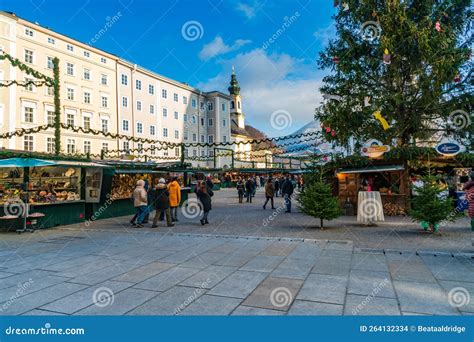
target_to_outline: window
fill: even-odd
[[[25,28],[25,35],[31,37],[35,36],[34,35],[34,31],[29,28]]]
[[[156,126],[152,125],[150,127],[150,135],[155,135],[156,131],[155,127]]]
[[[174,114],[174,119],[178,120],[179,119],[179,115],[177,111],[175,111]]]
[[[231,109],[235,109],[235,105],[234,101],[231,101]]]
[[[167,109],[165,108],[163,108],[163,117],[167,117]]]
[[[122,85],[128,85],[128,76],[123,74],[121,76],[121,81]]]
[[[101,57],[100,61],[101,59],[101,63],[106,64],[107,62],[106,58]]]
[[[195,133],[193,133],[193,137],[192,138],[193,142],[196,142],[197,140],[197,134]]]
[[[143,133],[143,124],[141,123],[137,123],[136,129],[139,134]]]
[[[184,151],[185,157],[188,157],[189,155],[189,151],[186,147]]]
[[[88,57],[90,57],[90,53],[87,51],[83,51],[83,53],[84,57],[90,58]]]
[[[168,137],[168,129],[167,128],[163,128],[163,137]]]
[[[83,128],[87,130],[89,130],[91,126],[91,118],[89,116],[85,116],[83,119]]]
[[[223,142],[226,143],[227,141],[227,136],[224,135],[223,138]]]
[[[138,111],[141,111],[142,109],[142,103],[141,101],[137,101],[136,103],[136,107]]]
[[[149,94],[152,95],[153,95],[155,91],[154,89],[154,85],[150,84],[149,83],[148,90]]]
[[[68,113],[66,117],[66,121],[67,125],[72,126],[76,125],[75,124],[75,115],[71,113]]]
[[[54,67],[53,61],[53,57],[48,56],[47,59],[47,68],[49,69],[53,69]]]
[[[175,139],[179,139],[179,130],[175,130],[174,133],[174,135]]]
[[[196,124],[197,121],[196,116],[193,115],[192,118],[192,123],[195,124]]]
[[[200,142],[203,143],[205,142],[205,137],[206,136],[202,135],[200,137]]]
[[[54,88],[51,86],[50,86],[46,88],[47,90],[47,95],[49,96],[53,96],[54,94]]]
[[[175,150],[175,156],[178,157],[180,156],[180,147],[176,147]]]
[[[166,156],[164,157],[168,156],[168,150],[164,150],[163,152],[163,156]]]
[[[188,121],[188,114],[183,114],[183,121],[186,122]]]
[[[136,80],[136,90],[140,90],[142,89],[142,85],[141,80]]]
[[[25,49],[24,52],[24,61],[27,63],[33,64],[33,59],[34,54],[32,50]]]
[[[54,111],[52,111],[48,110],[47,113],[47,124],[50,125],[54,124],[55,122],[55,116]]]
[[[83,70],[83,76],[84,80],[91,80],[91,77],[90,70],[85,68]]]
[[[213,135],[209,135],[208,138],[208,143],[210,144],[214,143],[214,136]]]
[[[126,142],[123,142],[123,150],[127,153],[129,152],[130,148],[129,142],[128,141],[124,141]]]
[[[150,105],[149,108],[149,113],[151,114],[155,114],[155,106],[154,105]]]
[[[72,100],[73,102],[74,98],[74,89],[72,88],[67,88],[67,98],[68,100]]]
[[[197,152],[194,148],[193,150],[193,157],[196,157],[197,156]]]
[[[192,99],[192,107],[195,108],[196,108],[197,103],[196,99]]]
[[[91,93],[89,92],[84,92],[83,95],[83,100],[85,104],[90,104],[91,102]]]
[[[33,136],[24,136],[24,150],[27,151],[33,151]]]
[[[187,97],[185,96],[183,96],[182,101],[183,99],[183,104],[185,104],[186,105],[188,101]]]
[[[108,108],[108,97],[104,96],[101,96],[101,106],[104,108]]]
[[[167,97],[167,90],[166,89],[162,89],[162,98],[166,99]]]
[[[150,153],[151,155],[155,155],[156,153],[156,149],[155,145],[150,145]]]
[[[68,153],[72,154],[76,152],[76,150],[75,139],[67,139],[67,153]]]
[[[103,85],[107,85],[108,83],[108,78],[106,74],[102,74],[101,77],[101,84]]]
[[[201,120],[201,126],[204,126],[205,124],[205,119],[203,118],[201,118],[200,122]]]
[[[101,119],[101,126],[102,130],[104,133],[108,133],[108,119]]]
[[[128,98],[124,96],[123,98],[122,96],[122,106],[124,107],[128,107]]]
[[[209,151],[209,156],[212,157],[214,156],[214,151],[212,150]]]
[[[213,126],[213,118],[209,118],[208,121],[208,126]]]
[[[205,151],[203,150],[201,150],[201,157],[205,157]]]
[[[90,154],[91,152],[91,142],[89,141],[84,141],[84,143],[83,150],[85,154]]]
[[[213,103],[211,102],[209,102],[207,103],[208,111],[212,111],[213,109]]]
[[[31,107],[25,107],[24,110],[24,122],[31,123],[33,123],[34,115],[34,109]]]
[[[71,52],[75,51],[74,50],[74,46],[73,46],[69,44],[67,44],[67,50]]]
[[[188,133],[189,132],[185,131],[183,133],[183,138],[186,142],[188,139]]]
[[[137,143],[137,148],[139,153],[143,153],[143,143]]]
[[[102,148],[101,150],[105,152],[109,151],[108,150],[108,143],[102,143]]]
[[[50,137],[47,137],[47,141],[46,148],[48,153],[54,153],[55,151],[55,142],[54,138]]]
[[[127,120],[123,120],[122,123],[122,130],[124,131],[128,131],[129,129],[129,121]]]
[[[222,123],[223,127],[226,127],[227,121],[226,123],[226,119],[223,119]]]
[[[32,92],[34,91],[34,87],[33,83],[30,83],[26,85],[25,90],[31,92]],[[25,82],[31,82],[35,80],[29,78],[25,78]]]
[[[176,93],[174,93],[174,101],[177,102],[178,102],[178,94]]]
[[[68,62],[66,66],[66,70],[68,75],[73,76],[74,76],[74,64]]]
[[[241,109],[241,104],[239,100],[238,103],[238,109]]]
[[[226,104],[224,103],[222,103],[221,106],[222,111],[225,112],[226,110]]]
[[[49,38],[47,40],[49,44],[55,45],[55,39],[51,37],[47,37]]]

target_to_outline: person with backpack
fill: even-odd
[[[213,192],[204,182],[200,184],[200,185],[196,192],[197,197],[200,202],[203,213],[203,215],[201,219],[200,218],[201,225],[209,224],[208,217],[209,212],[212,208],[212,204],[211,197],[213,196]]]
[[[239,178],[236,186],[238,193],[238,195],[239,203],[243,203],[243,199],[245,191],[245,188],[241,178]]]
[[[163,212],[166,217],[167,226],[170,227],[175,226],[172,224],[171,217],[170,209],[169,192],[164,178],[160,178],[154,192],[155,196],[154,201],[156,211],[153,222],[152,228],[158,228],[158,221],[161,213]]]
[[[272,210],[273,209],[275,209],[274,204],[274,191],[275,191],[273,183],[271,178],[270,177],[265,185],[265,194],[266,200],[263,206],[264,211],[268,202],[271,201]]]
[[[147,198],[147,192],[144,187],[145,183],[143,180],[138,180],[136,184],[136,188],[134,189],[133,196],[134,207],[136,208],[136,217],[132,224],[136,227],[139,228],[143,227],[143,223],[147,210],[148,203]]]

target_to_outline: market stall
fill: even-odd
[[[86,162],[45,160],[29,158],[13,158],[0,160],[0,217],[8,217],[17,216],[17,219],[1,220],[2,227],[13,228],[26,224],[24,219],[34,212],[44,214],[36,225],[37,228],[47,228],[55,226],[83,222],[85,218],[85,209],[86,203],[98,202],[102,191],[102,180],[103,170],[106,166],[94,163]]]

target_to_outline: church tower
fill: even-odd
[[[229,88],[228,88],[231,99],[230,104],[230,112],[231,120],[241,129],[245,129],[245,116],[242,110],[242,99],[240,95],[240,87],[237,80],[234,67],[233,66],[232,71],[231,80]]]

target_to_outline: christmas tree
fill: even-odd
[[[415,188],[417,195],[412,198],[412,209],[408,211],[411,218],[415,221],[428,223],[431,231],[434,232],[436,225],[443,221],[455,221],[458,217],[453,208],[453,199],[449,198],[444,190],[440,186],[438,178],[430,176],[423,178],[423,186]]]
[[[341,216],[341,210],[339,206],[338,199],[332,195],[332,188],[324,179],[322,169],[315,174],[310,177],[305,177],[305,186],[304,191],[300,193],[297,199],[300,205],[302,212],[309,215],[320,219],[320,228],[323,229],[324,225],[323,220],[331,220]],[[311,179],[308,184],[308,178]]]

